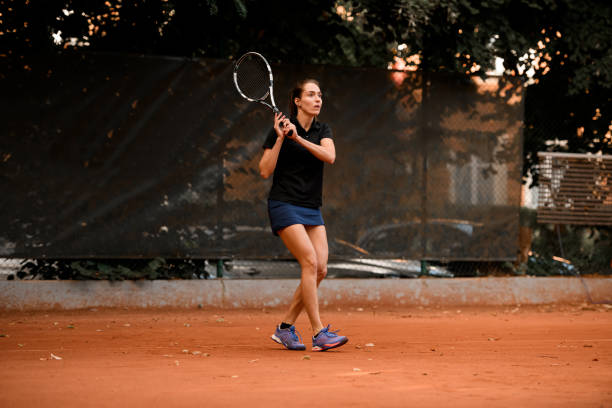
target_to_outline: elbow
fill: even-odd
[[[269,172],[267,172],[264,165],[260,162],[258,168],[259,166],[259,173],[262,178],[267,179],[269,176]]]
[[[335,155],[331,155],[333,156],[330,156],[327,162],[327,163],[332,164],[334,164],[336,158]]]
[[[260,169],[260,176],[264,179],[270,178],[271,172],[265,169],[261,168]]]

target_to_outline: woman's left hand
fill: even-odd
[[[290,139],[295,141],[297,139],[298,133],[297,135],[297,130],[295,124],[291,123],[290,121],[286,121],[288,122],[284,128],[283,129],[284,136]]]

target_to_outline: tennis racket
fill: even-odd
[[[277,107],[274,100],[273,89],[273,78],[272,71],[268,62],[262,55],[256,52],[247,52],[238,59],[234,65],[233,77],[235,86],[241,96],[251,102],[258,102],[269,108],[275,113],[281,112]],[[270,103],[265,101],[270,96]],[[292,135],[293,131],[288,132],[288,136]]]

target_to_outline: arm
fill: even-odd
[[[276,113],[274,121],[274,127],[277,137],[275,143],[271,149],[265,149],[262,158],[260,159],[259,166],[260,175],[265,179],[272,175],[275,169],[285,133],[289,130],[285,126],[288,121],[282,113]],[[285,130],[281,129],[285,127]]]
[[[277,137],[276,141],[272,149],[265,149],[262,158],[260,159],[259,166],[260,175],[265,179],[266,179],[274,172],[277,162],[280,151],[282,145],[283,139],[282,137]]]
[[[297,135],[294,140],[305,148],[318,159],[326,163],[333,164],[335,160],[336,156],[334,143],[332,139],[328,138],[321,139],[321,145],[316,144],[308,141]]]
[[[295,141],[306,149],[318,159],[326,163],[333,164],[335,161],[336,155],[334,141],[330,138],[321,138],[320,145],[307,141],[298,135],[295,125],[289,122],[288,126],[284,129],[289,130],[293,130],[293,134],[287,137]]]

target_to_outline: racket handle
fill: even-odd
[[[287,134],[286,136],[292,136],[293,132],[292,128]]]
[[[275,108],[274,109],[274,113],[280,113],[284,115],[284,113],[282,113],[279,109]],[[287,134],[286,136],[291,136],[293,134],[293,130],[290,130]]]

